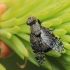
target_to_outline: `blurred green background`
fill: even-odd
[[[5,59],[0,59],[0,63],[1,63],[5,66],[7,70],[47,70],[41,67],[38,67],[31,63],[32,62],[27,61],[27,64],[25,68],[23,69],[19,68],[17,64],[17,62],[20,64],[24,64],[24,62],[18,55],[14,53],[14,54],[9,57]]]

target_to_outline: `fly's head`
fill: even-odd
[[[35,18],[37,17],[29,17],[27,21],[27,25],[30,25],[31,33],[36,34],[34,35],[39,35],[40,33],[41,28],[40,24],[39,24],[37,19]]]
[[[27,25],[30,25],[31,26],[36,23],[36,18],[34,17],[29,17],[27,21]]]

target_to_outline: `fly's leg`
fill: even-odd
[[[38,18],[37,20],[40,25],[41,25],[41,22]]]

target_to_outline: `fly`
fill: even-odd
[[[35,57],[40,64],[44,64],[45,60],[45,53],[51,50],[53,50],[59,53],[62,53],[64,51],[64,47],[62,42],[61,42],[59,38],[55,37],[55,36],[49,29],[42,26],[41,27],[41,23],[39,19],[36,19],[36,17],[29,17],[27,21],[27,25],[31,26],[30,27],[31,34],[30,35],[30,40],[33,51],[35,55]]]

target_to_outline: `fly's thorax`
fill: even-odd
[[[36,34],[34,35],[39,35],[40,33],[41,28],[40,24],[37,23],[30,26],[31,33]]]

